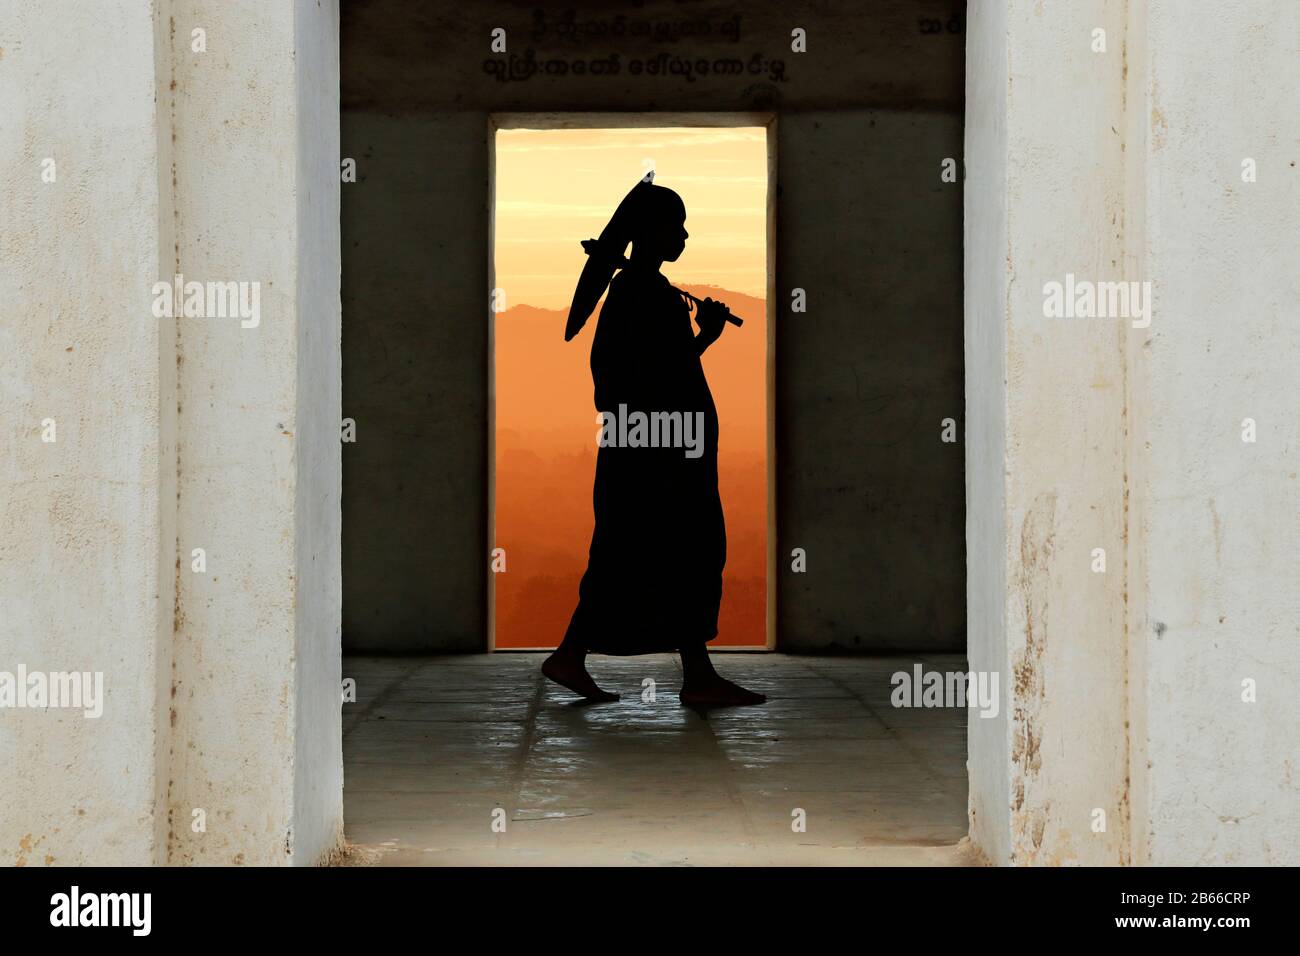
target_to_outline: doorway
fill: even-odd
[[[588,359],[596,317],[574,342],[563,340],[568,305],[585,257],[579,240],[595,237],[632,183],[647,175],[681,194],[688,211],[686,252],[663,271],[683,292],[724,301],[744,323],[703,356],[720,418],[719,485],[727,522],[727,558],[715,649],[764,651],[774,647],[773,589],[767,585],[774,560],[771,455],[773,433],[770,238],[774,137],[770,135],[771,116],[745,114],[704,116],[648,114],[613,117],[542,114],[492,117],[491,243],[492,305],[489,508],[489,647],[494,650],[541,650],[556,647],[572,614],[593,528],[591,497],[597,436]]]
[[[387,862],[608,862],[883,861],[924,848],[948,858],[966,830],[966,709],[899,706],[891,697],[895,675],[964,670],[965,573],[962,444],[961,186],[941,178],[941,158],[962,155],[961,37],[929,36],[910,51],[885,42],[870,63],[891,63],[887,84],[823,87],[714,74],[689,81],[632,70],[644,53],[621,49],[622,72],[591,83],[483,72],[481,58],[465,63],[459,88],[396,81],[437,46],[414,20],[400,31],[423,41],[394,48],[395,31],[356,10],[353,54],[344,57],[344,151],[363,160],[343,204],[345,405],[364,437],[344,451],[344,673],[357,676],[358,703],[345,709],[348,836],[383,851]],[[736,129],[763,131],[763,313],[763,626],[757,654],[729,655],[718,670],[769,697],[763,709],[699,715],[676,700],[682,673],[671,655],[600,659],[599,676],[623,695],[620,703],[586,708],[538,675],[541,654],[507,653],[503,589],[546,574],[508,526],[501,460],[541,445],[498,437],[507,410],[502,355],[507,334],[538,332],[538,346],[571,369],[576,425],[589,455],[596,432],[587,361],[596,317],[575,341],[563,343],[563,317],[583,262],[581,239],[594,238],[651,158],[658,183],[686,192],[678,176],[702,176],[656,150],[628,148],[625,173],[581,216],[531,243],[564,251],[549,301],[519,290],[501,240],[505,134],[685,131],[705,136]],[[568,621],[591,526],[562,538],[577,544],[553,619],[519,641],[519,649],[552,647]],[[719,282],[679,272],[708,236],[693,223],[713,201],[688,196],[688,255],[665,272],[678,287]],[[870,45],[893,32],[828,22],[818,36]],[[590,521],[590,470],[561,490],[583,520]],[[547,203],[566,183],[552,173],[520,200]],[[722,489],[734,568],[739,519]],[[751,40],[772,50],[788,43],[788,30]],[[756,318],[726,336],[751,347]],[[955,418],[957,442],[946,442],[944,419]],[[734,296],[761,291],[722,284]],[[535,356],[518,349],[513,368]]]

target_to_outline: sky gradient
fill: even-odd
[[[652,160],[656,184],[675,190],[687,207],[686,228],[691,237],[681,258],[663,269],[675,284],[713,284],[759,298],[765,297],[766,131],[761,128],[683,128],[679,129],[503,130],[497,132],[495,285],[505,290],[507,305],[526,304],[548,309],[567,309],[585,258],[580,241],[599,236],[616,206],[644,174],[647,159]]]
[[[766,146],[764,129],[501,130],[497,135],[495,251],[496,285],[505,290],[506,310],[494,316],[495,430],[495,546],[506,550],[506,572],[494,574],[496,647],[554,647],[561,639],[575,605],[593,528],[592,498],[597,431],[589,357],[599,309],[572,343],[562,339],[567,309],[585,258],[579,241],[598,236],[617,205],[643,174],[643,158],[653,158],[657,183],[678,191],[686,205],[688,240],[680,260],[663,266],[671,282],[698,295],[720,298],[746,321],[743,329],[730,326],[702,358],[720,422],[719,487],[727,524],[728,547],[717,646],[763,646],[766,638],[767,469],[766,428]],[[647,601],[671,600],[671,595],[647,595]]]

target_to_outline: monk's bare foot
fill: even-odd
[[[766,702],[766,696],[749,690],[715,675],[712,679],[683,687],[679,697],[683,705],[699,708],[707,708],[758,705]]]
[[[619,694],[605,691],[598,686],[587,671],[582,658],[554,653],[546,659],[541,668],[542,674],[552,681],[572,691],[588,701],[601,702],[619,700]]]

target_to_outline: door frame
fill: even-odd
[[[767,341],[765,357],[767,526],[766,621],[764,646],[711,648],[715,652],[766,653],[776,649],[776,523],[775,362],[776,347],[775,298],[777,135],[777,114],[764,111],[666,111],[618,113],[578,111],[490,112],[487,121],[488,187],[487,277],[488,329],[487,358],[487,488],[486,554],[491,555],[495,546],[495,518],[496,484],[495,461],[496,389],[495,370],[495,313],[490,306],[496,286],[495,264],[496,132],[505,129],[559,130],[574,129],[662,128],[666,127],[711,128],[760,127],[765,128],[767,167],[765,232]],[[487,563],[486,651],[496,653],[495,610],[495,574]],[[538,651],[552,648],[500,648],[504,651]]]

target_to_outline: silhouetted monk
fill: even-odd
[[[619,695],[601,690],[584,667],[587,652],[621,655],[679,651],[684,673],[681,703],[699,707],[759,704],[767,699],[720,677],[713,668],[705,645],[716,636],[727,543],[717,473],[718,419],[700,356],[721,334],[730,314],[720,302],[697,300],[694,333],[686,298],[659,271],[663,262],[677,260],[687,239],[684,204],[675,192],[648,182],[640,181],[622,202],[598,241],[583,243],[590,256],[578,284],[568,318],[566,341],[576,335],[608,287],[594,338],[590,361],[601,428],[593,495],[595,527],[577,606],[560,647],[541,666],[546,677],[593,701],[615,700]],[[633,245],[630,260],[621,258],[629,241]]]

